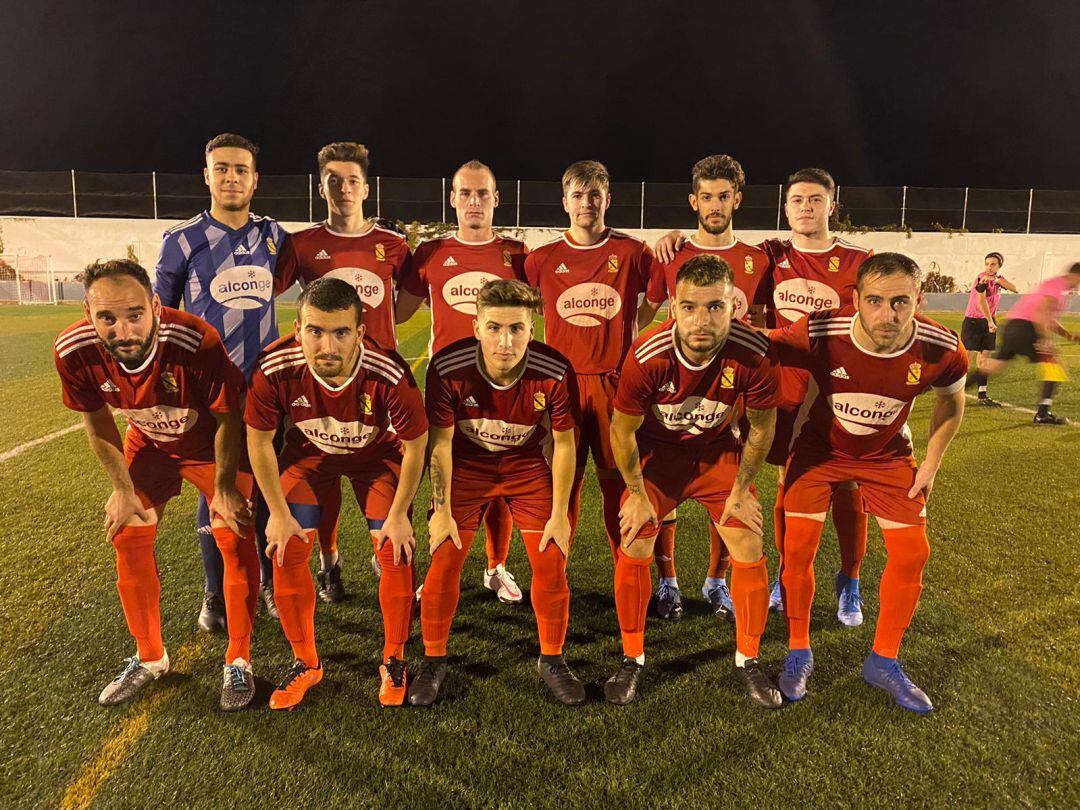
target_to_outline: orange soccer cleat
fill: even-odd
[[[406,663],[392,656],[379,668],[380,679],[379,700],[381,706],[388,707],[396,707],[404,705],[406,698]]]
[[[276,710],[283,709],[290,710],[296,707],[302,700],[309,689],[321,682],[324,671],[320,660],[319,667],[311,667],[301,660],[297,658],[294,663],[270,698],[269,707]]]

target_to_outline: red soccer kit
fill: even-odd
[[[297,279],[303,285],[325,276],[342,279],[354,286],[363,304],[363,321],[366,327],[366,334],[382,347],[396,350],[397,342],[394,315],[395,292],[400,279],[410,274],[411,256],[406,239],[396,232],[375,226],[362,235],[350,235],[333,232],[325,222],[290,235],[282,247],[282,254],[278,260],[279,271],[287,286]]]
[[[473,320],[476,316],[476,298],[482,286],[489,281],[497,279],[524,279],[524,263],[528,250],[523,242],[495,235],[492,239],[479,243],[464,242],[452,234],[425,241],[419,245],[412,259],[412,271],[400,281],[402,288],[414,295],[429,301],[432,315],[432,336],[429,349],[431,357],[453,342],[473,335]]]
[[[675,298],[675,286],[677,273],[686,262],[700,255],[711,255],[724,260],[732,270],[734,278],[734,297],[733,318],[746,319],[751,306],[768,304],[769,276],[772,261],[762,248],[748,244],[737,239],[729,247],[715,248],[699,245],[692,236],[678,252],[671,263],[657,263],[661,272],[654,275],[647,296],[654,303],[667,299],[672,305]]]

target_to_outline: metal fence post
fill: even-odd
[[[964,195],[963,208],[961,229],[966,231],[966,220],[968,208],[968,203],[969,187],[965,187],[964,191]]]
[[[1026,229],[1026,233],[1030,235],[1031,229],[1031,221],[1033,201],[1033,189],[1029,189],[1029,196],[1027,214]]]
[[[73,216],[78,219],[77,207],[76,184],[75,175],[75,171],[73,168],[71,171],[71,179],[73,203]]]
[[[902,187],[901,217],[900,227],[904,229],[906,222],[906,206],[907,186]]]
[[[313,223],[313,193],[312,189],[313,177],[309,172],[308,177],[308,188],[309,210],[309,223]]]
[[[152,171],[152,191],[154,219],[158,220],[158,205],[157,196],[156,175],[156,171]]]
[[[776,231],[780,230],[781,213],[783,206],[783,183],[778,184],[778,197],[776,223]]]
[[[18,254],[14,257],[15,265],[15,274],[17,298],[19,304],[23,304],[22,289],[22,280],[19,267],[20,263]]]
[[[515,224],[515,228],[520,228],[521,195],[521,182],[519,178],[516,182],[516,201]]]
[[[639,228],[644,230],[645,201],[645,182],[642,180],[641,185],[640,214],[640,221]]]
[[[446,191],[446,177],[441,178],[442,192],[441,217],[441,222],[446,223],[446,202],[447,198]]]
[[[381,177],[377,175],[376,180],[376,216],[379,217],[381,216]]]

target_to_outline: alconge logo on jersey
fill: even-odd
[[[476,300],[481,288],[489,281],[495,280],[500,277],[488,273],[473,271],[462,273],[452,278],[445,283],[442,289],[442,296],[445,302],[456,311],[469,315],[477,315]]]
[[[240,265],[218,273],[210,283],[210,292],[213,299],[224,306],[236,309],[255,309],[265,307],[271,300],[273,284],[273,278],[269,270],[264,267],[251,265]]]
[[[612,320],[622,309],[622,299],[617,290],[609,285],[601,283],[581,283],[567,289],[557,298],[556,309],[559,315],[570,324],[585,327],[599,326],[606,320]]]
[[[679,403],[654,403],[653,414],[662,425],[669,430],[687,432],[693,435],[700,435],[711,429],[724,426],[728,420],[731,408],[729,404],[712,400],[695,395]]]
[[[382,280],[374,273],[365,269],[352,267],[343,267],[334,270],[326,274],[326,277],[336,278],[353,285],[365,306],[372,309],[379,307],[385,298],[385,287]]]
[[[296,427],[317,447],[325,452],[335,454],[343,454],[362,449],[370,443],[376,431],[376,427],[355,421],[343,422],[328,416],[295,422]]]
[[[840,302],[838,293],[826,284],[806,279],[799,278],[785,280],[777,285],[774,291],[774,304],[779,314],[788,321],[798,321],[811,311],[830,309],[838,307]]]
[[[906,404],[904,401],[875,394],[859,393],[835,393],[826,397],[838,422],[849,433],[856,435],[870,435],[893,423]]]
[[[482,418],[474,419],[457,420],[456,427],[473,442],[492,452],[500,452],[523,445],[535,429],[535,426],[510,423],[497,419]]]
[[[196,424],[199,415],[197,410],[164,405],[154,407],[137,409],[121,409],[129,424],[135,427],[148,437],[156,441],[169,442],[178,440]]]

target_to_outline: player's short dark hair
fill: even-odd
[[[745,172],[738,161],[726,154],[707,156],[696,163],[692,170],[692,189],[694,193],[698,192],[702,180],[729,180],[735,192],[739,192],[746,182]]]
[[[462,164],[454,173],[452,177],[452,188],[456,188],[456,178],[461,172],[469,170],[474,171],[485,171],[491,175],[493,183],[493,187],[497,187],[497,183],[495,175],[493,171],[488,165],[477,159],[472,159]]]
[[[542,304],[542,299],[538,290],[524,282],[516,279],[498,279],[486,282],[481,288],[477,298],[477,313],[486,308],[499,307],[523,307],[535,313],[541,312]]]
[[[610,175],[607,169],[602,163],[592,160],[582,160],[571,164],[564,172],[561,183],[564,195],[570,185],[575,183],[585,188],[597,187],[606,192],[610,190]]]
[[[365,182],[369,175],[370,158],[369,151],[365,145],[355,142],[334,142],[324,146],[318,151],[317,160],[320,178],[323,174],[327,163],[333,161],[357,163],[361,168]]]
[[[1071,274],[1080,274],[1080,262],[1074,262],[1066,273]]]
[[[352,308],[356,311],[357,325],[361,322],[363,309],[361,300],[354,286],[340,279],[329,277],[322,277],[308,284],[302,291],[297,300],[297,319],[303,321],[303,311],[309,306],[322,312],[337,312]]]
[[[835,199],[836,184],[830,173],[820,168],[805,168],[792,173],[787,179],[784,191],[785,202],[792,186],[797,183],[810,183],[819,185],[825,188],[830,198]]]
[[[999,252],[994,251],[987,254],[984,258],[984,260],[993,258],[997,260],[999,267],[1003,266],[1004,262],[1003,255]]]
[[[676,275],[676,286],[680,283],[685,281],[694,286],[709,286],[719,283],[734,285],[734,274],[729,264],[722,258],[706,254],[702,254],[692,258],[683,264]]]
[[[899,253],[887,252],[871,255],[858,267],[856,288],[861,291],[864,279],[870,276],[904,275],[912,279],[920,291],[922,286],[922,271],[916,262],[909,257]]]
[[[137,262],[127,259],[118,259],[114,260],[99,261],[89,264],[77,278],[84,285],[84,291],[88,293],[94,283],[103,278],[116,278],[122,276],[127,276],[136,280],[145,290],[149,296],[153,297],[153,289],[148,272]]]
[[[215,149],[220,148],[238,148],[246,150],[251,154],[253,167],[256,165],[259,148],[256,144],[246,137],[233,133],[221,133],[207,142],[205,149],[205,154],[208,155]]]

